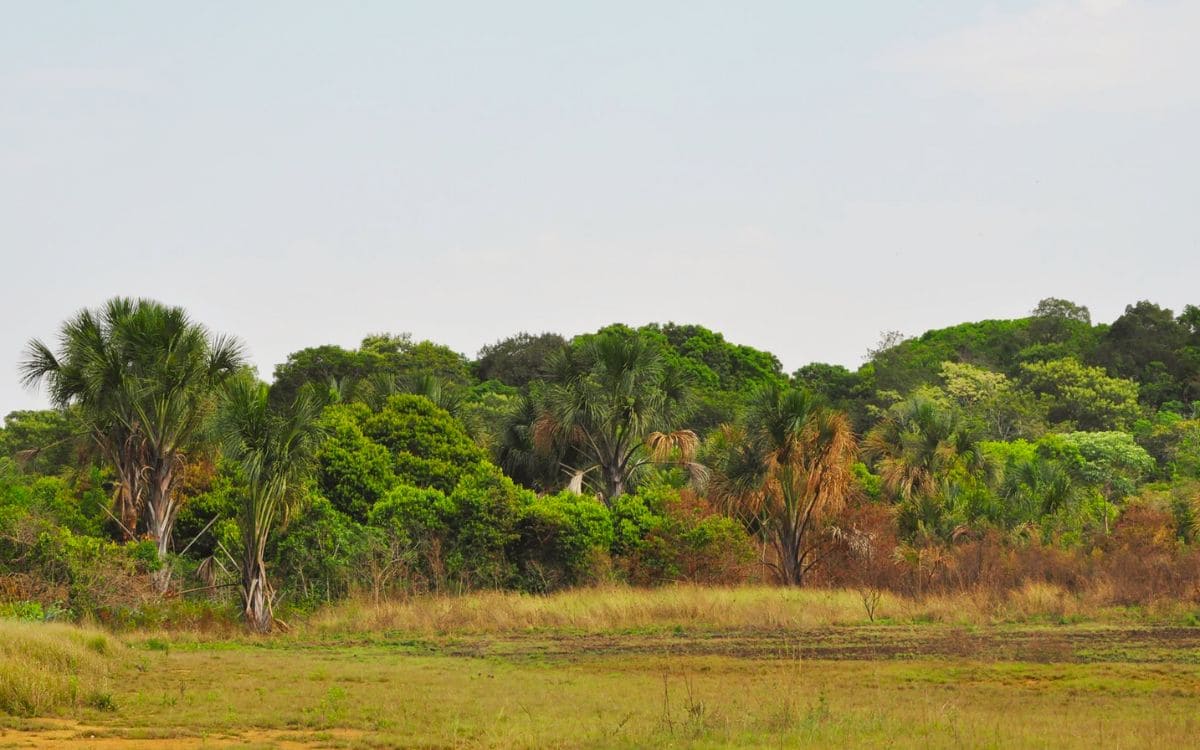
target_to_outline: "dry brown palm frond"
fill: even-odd
[[[704,494],[708,488],[712,476],[708,467],[698,462],[692,461],[684,462],[684,468],[687,472],[689,477],[689,484],[692,490],[699,494]]]
[[[544,455],[552,454],[560,434],[560,425],[549,412],[544,412],[535,419],[532,425],[532,442],[535,450]]]
[[[209,556],[202,561],[198,566],[196,572],[197,576],[206,588],[214,588],[216,581],[216,565],[213,557]]]
[[[699,444],[699,438],[693,430],[684,429],[669,433],[657,432],[650,433],[646,439],[646,445],[649,450],[652,460],[659,462],[666,462],[672,460],[676,451],[678,451],[683,462],[691,461]]]

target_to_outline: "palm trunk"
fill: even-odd
[[[803,571],[801,557],[800,540],[794,528],[789,524],[780,528],[777,533],[777,547],[780,557],[779,568],[782,584],[790,586],[801,586],[803,582]]]
[[[115,446],[103,436],[98,436],[94,439],[100,447],[102,453],[114,466],[117,477],[117,485],[113,500],[114,504],[113,513],[121,528],[122,541],[129,542],[137,540],[137,528],[141,510],[140,503],[144,496],[139,466],[134,456],[129,455],[129,445]]]
[[[270,633],[273,624],[272,593],[262,556],[248,550],[243,563],[242,588],[243,608],[245,619],[250,630],[256,633]]]
[[[615,467],[605,472],[605,502],[609,504],[616,498],[625,494],[625,480],[620,470]]]
[[[171,551],[173,526],[178,510],[173,491],[175,477],[174,462],[167,458],[155,471],[150,485],[146,506],[146,531],[155,540],[159,560],[162,565],[153,578],[156,588],[160,594],[166,592],[169,587],[171,578],[171,569],[167,562],[168,555]]]

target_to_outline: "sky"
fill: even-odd
[[[47,404],[17,382],[18,363],[30,338],[53,340],[63,319],[114,296],[144,296],[183,306],[213,331],[238,335],[264,378],[293,350],[328,343],[353,346],[370,332],[410,332],[467,353],[519,331],[577,334],[616,321],[699,323],[779,356],[788,372],[814,360],[857,366],[885,329],[911,334],[964,321],[1025,315],[1041,298],[1058,295],[1089,306],[1096,321],[1112,321],[1128,303],[1147,298],[1176,310],[1200,300],[1200,80],[1200,4],[1191,0],[724,2],[252,2],[77,2],[0,0],[0,413]]]

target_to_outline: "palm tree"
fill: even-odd
[[[927,398],[915,396],[893,406],[879,423],[869,431],[863,443],[864,453],[873,460],[887,491],[898,500],[905,500],[917,495],[931,495],[937,493],[941,481],[957,467],[969,471],[990,473],[992,468],[981,452],[977,438],[961,422],[953,411],[942,408]]]
[[[677,428],[689,411],[691,399],[685,371],[665,361],[659,349],[640,336],[606,332],[590,338],[581,347],[561,350],[549,362],[556,376],[541,392],[537,416],[532,425],[533,443],[543,455],[556,455],[573,448],[578,457],[577,465],[565,467],[573,475],[599,473],[599,493],[607,503],[626,492],[636,473],[650,464],[674,460],[690,465],[698,439],[693,431]]]
[[[114,469],[117,479],[115,498],[119,520],[129,538],[135,537],[140,524],[156,542],[160,558],[168,553],[179,502],[175,489],[188,453],[202,445],[204,424],[212,411],[219,386],[243,365],[241,345],[234,339],[210,335],[204,327],[192,321],[181,307],[169,307],[151,300],[115,298],[96,311],[83,310],[62,325],[57,352],[38,340],[30,342],[21,377],[28,387],[46,383],[52,404],[77,416],[98,450]]]
[[[224,456],[239,466],[246,485],[240,499],[237,520],[242,542],[241,587],[244,614],[248,625],[254,632],[269,632],[273,624],[274,592],[267,575],[265,555],[270,535],[280,521],[284,520],[304,494],[305,484],[316,470],[318,450],[324,434],[319,418],[325,403],[311,386],[303,387],[289,406],[279,409],[271,408],[268,386],[244,376],[230,383],[217,421]]]
[[[1012,463],[1005,468],[1003,480],[998,493],[1004,504],[1004,525],[1010,528],[1020,524],[1042,520],[1064,509],[1076,506],[1082,493],[1072,480],[1070,474],[1059,462],[1047,457],[1035,456],[1030,459]]]
[[[723,426],[710,447],[712,497],[729,512],[738,516],[775,548],[775,562],[763,561],[775,570],[785,585],[802,585],[806,573],[818,562],[834,540],[821,538],[822,523],[843,507],[853,488],[852,466],[857,448],[847,415],[824,406],[808,391],[784,388],[773,384],[756,390],[742,424]]]
[[[518,395],[511,403],[503,416],[493,448],[493,459],[513,481],[540,492],[553,492],[561,486],[561,467],[580,462],[571,460],[574,456],[570,446],[539,446],[535,443],[534,432],[541,412],[540,383],[536,382],[531,385],[531,392]]]

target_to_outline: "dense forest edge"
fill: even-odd
[[[913,337],[886,333],[858,369],[816,362],[787,374],[776,357],[696,325],[613,326],[578,336],[521,333],[483,348],[474,359],[405,334],[369,334],[355,350],[327,344],[291,353],[265,384],[247,364],[243,342],[209,330],[181,309],[149,300],[116,299],[68,318],[51,340],[31,340],[20,367],[23,383],[46,394],[54,409],[10,412],[0,433],[0,618],[85,621],[113,629],[242,622],[253,632],[268,632],[343,601],[401,602],[415,594],[503,590],[542,594],[601,584],[651,588],[680,583],[727,586],[773,584],[853,590],[870,618],[894,595],[916,600],[965,592],[1002,595],[1041,586],[1103,607],[1200,602],[1200,308],[1190,305],[1179,313],[1142,300],[1110,324],[1094,324],[1086,307],[1061,299],[1043,299],[1026,318],[965,323]]]

